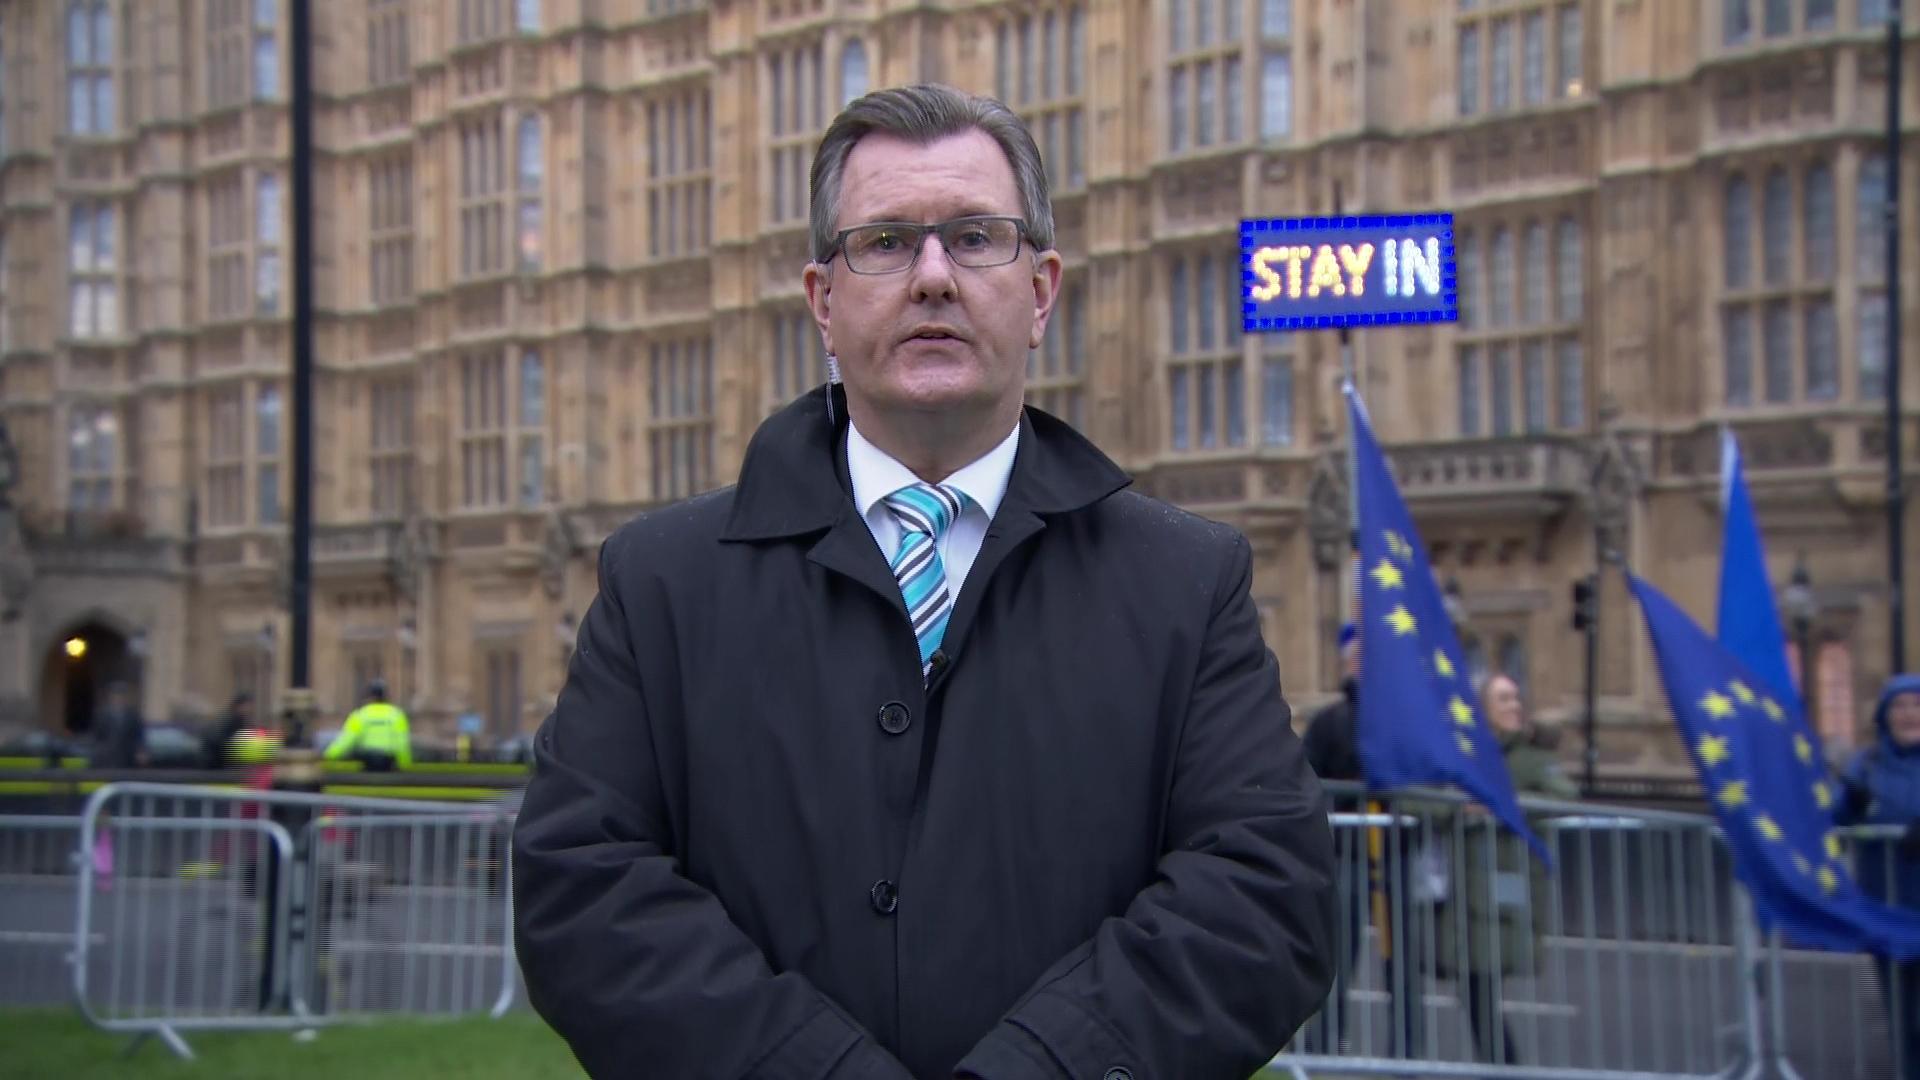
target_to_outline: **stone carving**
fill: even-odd
[[[542,584],[550,599],[559,600],[564,596],[567,570],[579,547],[575,534],[565,515],[556,509],[549,512],[546,518],[542,539],[539,565]]]
[[[389,557],[388,576],[397,594],[410,603],[417,602],[428,553],[425,518],[415,512],[394,528],[389,541]]]
[[[1597,541],[1603,550],[1624,554],[1630,529],[1633,508],[1646,484],[1643,472],[1629,449],[1615,431],[1608,430],[1599,435],[1590,448],[1589,507]]]
[[[0,624],[15,622],[19,618],[32,584],[34,574],[33,559],[20,526],[17,512],[8,505],[3,492],[0,492]]]
[[[1351,516],[1344,454],[1326,452],[1316,460],[1308,487],[1308,529],[1312,542],[1316,567],[1322,572],[1334,572],[1341,566],[1351,543]]]

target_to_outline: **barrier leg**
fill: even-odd
[[[158,1037],[169,1050],[179,1059],[189,1061],[195,1060],[195,1056],[186,1040],[171,1025],[162,1025],[156,1028],[139,1031],[128,1044],[122,1055],[123,1059],[130,1059],[148,1039]]]
[[[1769,998],[1770,1027],[1765,1076],[1779,1080],[1802,1080],[1788,1058],[1785,1045],[1787,1027],[1784,997],[1784,984],[1781,978],[1781,940],[1776,932],[1769,937],[1765,972],[1761,982],[1762,990]]]

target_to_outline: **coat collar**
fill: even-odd
[[[746,452],[728,520],[720,538],[723,542],[745,542],[789,538],[825,530],[855,514],[843,446],[848,424],[843,388],[825,384],[771,416],[757,429]],[[1093,504],[1130,484],[1131,477],[1071,427],[1043,412],[1030,408],[1023,410],[1018,448],[1005,499],[996,520],[1024,513],[1040,515],[1067,513]],[[827,393],[833,394],[833,422],[827,422]]]

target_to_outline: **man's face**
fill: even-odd
[[[809,264],[804,278],[811,307],[831,353],[837,356],[852,412],[902,417],[921,412],[1016,410],[1022,397],[1029,350],[1039,346],[1056,294],[1061,268],[1060,256],[1050,250],[1036,257],[1026,239],[1012,262],[996,267],[966,268],[952,262],[937,235],[929,234],[910,269],[888,274],[854,274],[839,254],[824,266]],[[875,222],[938,223],[965,216],[994,215],[1024,218],[1014,172],[1005,154],[987,133],[973,130],[924,145],[878,133],[862,139],[848,156],[843,172],[836,230]]]

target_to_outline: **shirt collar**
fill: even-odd
[[[877,503],[899,489],[920,482],[920,478],[904,465],[866,439],[855,424],[849,423],[847,439],[847,459],[855,506],[863,518],[868,517]],[[1020,426],[1017,422],[1007,436],[984,455],[953,473],[940,483],[961,491],[992,520],[1005,496],[1016,457]]]

